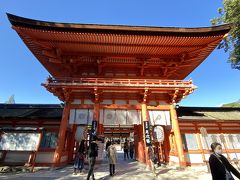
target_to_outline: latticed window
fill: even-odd
[[[240,149],[240,134],[225,134],[225,137],[227,141],[228,147],[231,149]]]
[[[203,148],[206,149],[210,150],[212,148],[210,147],[213,142],[217,142],[221,144],[224,143],[225,139],[223,135],[217,134],[209,134],[205,137],[200,138],[202,139]],[[224,149],[224,146],[221,147]]]
[[[57,141],[58,135],[58,133],[56,132],[44,132],[43,135],[40,146],[42,148],[56,148]]]
[[[197,150],[199,149],[198,146],[195,136],[195,134],[182,134],[182,136],[183,146],[185,150]]]

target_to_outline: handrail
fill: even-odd
[[[59,79],[48,78],[46,85],[47,84],[66,84],[70,83],[73,85],[98,85],[110,86],[108,85],[117,86],[124,86],[128,85],[133,86],[156,86],[160,85],[165,86],[194,86],[191,80],[187,81],[179,80],[167,80],[147,79],[121,79],[115,78],[117,79],[103,78],[57,78]]]

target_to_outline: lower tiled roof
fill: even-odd
[[[0,118],[23,118],[27,119],[38,118],[54,118],[61,119],[62,115],[63,107],[61,104],[0,104]]]
[[[222,107],[178,107],[177,110],[178,119],[183,120],[240,120],[240,108]]]
[[[0,104],[0,119],[14,118],[35,119],[39,118],[44,118],[61,119],[62,115],[63,107],[63,105],[59,104]],[[177,112],[178,119],[181,120],[240,120],[240,108],[220,107],[183,107],[181,106],[176,108]]]

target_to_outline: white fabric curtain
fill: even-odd
[[[141,120],[141,114],[139,110],[139,112],[136,110],[128,110],[127,113],[127,123],[128,125],[139,124],[141,123],[140,118]]]
[[[75,122],[75,120],[76,116],[75,118],[76,113],[75,115],[76,111],[75,109],[71,109],[70,112],[69,120],[69,124],[74,124]]]
[[[170,115],[169,111],[149,111],[149,113],[151,125],[163,125],[165,126],[170,125]]]
[[[78,126],[76,130],[75,136],[75,140],[79,142],[83,139],[84,139],[84,136],[86,136],[85,132],[86,134],[85,130],[88,128],[85,126]]]
[[[116,111],[114,110],[104,110],[104,124],[107,125],[115,125],[116,121]]]
[[[88,124],[88,109],[77,109],[76,112],[75,124]]]
[[[92,125],[93,117],[93,109],[89,109],[88,112],[88,125]]]
[[[128,124],[126,123],[127,119],[127,111],[125,110],[116,110],[116,118],[117,116],[116,120],[117,118],[116,124],[124,125]]]

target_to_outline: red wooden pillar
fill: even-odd
[[[100,105],[98,101],[96,101],[94,105],[94,111],[93,115],[95,120],[96,120],[98,125],[97,126],[97,132],[98,136],[100,134],[102,134],[102,123],[101,125],[99,120],[100,114],[99,116],[100,112]]]
[[[71,162],[73,160],[73,156],[75,143],[75,135],[77,127],[75,123],[72,127],[71,132],[69,138],[69,145],[68,158],[68,162]]]
[[[164,152],[165,156],[165,161],[168,162],[169,162],[170,147],[169,136],[170,138],[170,132],[166,130],[164,132],[165,139],[163,143]]]
[[[141,106],[142,118],[143,134],[144,143],[143,148],[144,148],[143,150],[145,155],[145,159],[144,161],[148,166],[150,163],[150,162],[148,158],[148,147],[146,145],[145,136],[144,125],[144,121],[148,121],[149,119],[148,120],[147,106],[145,102],[143,102]]]
[[[182,137],[181,137],[179,125],[176,113],[176,111],[173,105],[170,107],[170,111],[172,123],[174,134],[175,139],[177,147],[178,156],[179,160],[179,163],[180,167],[186,167],[186,162],[183,149]]]
[[[59,130],[57,146],[54,154],[54,161],[53,159],[54,163],[53,166],[56,167],[54,166],[59,166],[61,161],[62,151],[63,153],[66,137],[65,139],[66,133],[66,132],[68,125],[69,116],[70,110],[70,106],[69,102],[66,102],[64,108],[62,116],[62,118]]]

